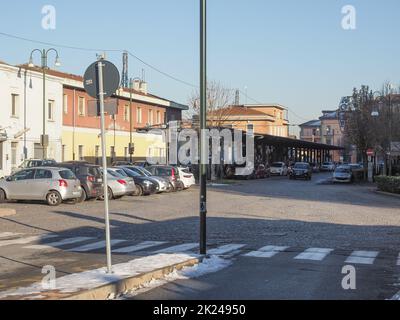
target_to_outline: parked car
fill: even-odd
[[[177,167],[161,165],[154,165],[156,166],[151,166],[146,169],[152,174],[152,175],[160,177],[168,178],[169,182],[173,189],[173,191],[180,191],[184,189],[184,185],[180,178],[180,176],[179,171]]]
[[[288,175],[288,169],[287,165],[283,162],[275,162],[277,163],[273,163],[270,168],[271,175],[275,175],[286,176]]]
[[[322,170],[321,169],[318,163],[310,163],[311,168],[312,166],[313,173],[318,173]]]
[[[354,181],[354,177],[351,169],[350,166],[338,166],[340,167],[336,168],[333,174],[333,182],[336,183],[351,183]]]
[[[81,196],[82,191],[81,184],[72,171],[66,168],[42,167],[34,168],[24,169],[5,179],[0,179],[0,203],[1,203],[7,200],[32,200],[45,201],[50,206],[59,206],[63,201],[70,200],[78,200]]]
[[[127,178],[120,174],[110,169],[108,169],[108,178],[107,176],[109,191],[108,189],[109,199],[116,199],[120,198],[124,196],[131,196],[135,194],[136,190],[136,186],[134,180],[131,178]]]
[[[312,173],[313,175],[312,169],[309,163],[302,163],[300,162],[295,164],[289,174],[291,180],[292,179],[296,179],[300,178],[308,180],[311,180],[312,178]]]
[[[137,173],[143,177],[148,177],[152,181],[154,180],[157,184],[158,185],[157,192],[159,193],[166,192],[168,193],[172,191],[172,188],[170,184],[168,179],[164,177],[159,177],[155,176],[150,172],[146,169],[142,167],[130,166],[124,166],[127,168]]]
[[[191,173],[189,168],[186,168],[178,167],[179,173],[180,178],[183,184],[185,189],[187,189],[191,187],[196,184],[195,178],[193,174]]]
[[[133,164],[131,162],[127,161],[117,161],[112,163],[112,167],[125,166],[132,166]]]
[[[336,167],[334,163],[332,162],[324,162],[321,167],[321,171],[329,172],[333,172],[334,171]]]
[[[41,167],[51,167],[57,164],[57,162],[53,159],[27,159],[16,169],[13,170],[13,173],[23,169]]]
[[[133,178],[134,182],[135,182],[136,188],[135,196],[145,196],[153,194],[158,192],[158,185],[156,181],[148,177],[143,176],[136,172],[131,170],[127,167],[120,167],[129,177]]]
[[[83,161],[73,161],[57,164],[57,167],[61,167],[70,169],[81,182],[82,189],[82,195],[78,202],[83,202],[90,199],[96,199],[101,197],[104,195],[103,182],[102,174],[99,166],[96,166]]]

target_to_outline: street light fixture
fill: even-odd
[[[35,52],[39,52],[41,56],[41,67],[43,75],[43,133],[41,137],[41,145],[43,149],[43,159],[47,159],[47,149],[49,142],[49,138],[46,134],[46,70],[50,68],[48,68],[48,53],[53,52],[56,54],[55,65],[57,67],[61,66],[61,63],[58,51],[53,48],[48,49],[42,49],[44,50],[36,49],[32,50],[30,56],[28,65],[31,69],[35,67],[33,60],[33,55]]]

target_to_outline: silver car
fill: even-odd
[[[109,199],[114,199],[122,197],[128,195],[132,195],[136,192],[136,188],[135,183],[132,178],[126,177],[111,169],[108,169],[108,187]]]
[[[340,166],[342,167],[338,167],[334,172],[333,177],[333,182],[336,183],[352,183],[353,181],[353,174],[351,168],[348,166]]]
[[[64,168],[41,167],[37,168],[31,168],[22,170],[5,179],[0,179],[0,203],[9,200],[33,200],[46,201],[49,206],[59,206],[63,201],[70,200],[75,200],[80,198],[82,191],[81,184],[72,171]]]

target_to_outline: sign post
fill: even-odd
[[[102,59],[101,59],[90,66],[85,73],[84,83],[87,93],[98,100],[98,112],[101,118],[101,132],[102,154],[103,179],[104,189],[105,222],[106,240],[107,270],[108,273],[112,273],[112,263],[110,221],[109,212],[108,174],[107,167],[107,160],[106,149],[107,151],[105,132],[105,98],[113,95],[119,87],[119,73],[117,68],[109,62]]]

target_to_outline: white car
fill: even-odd
[[[275,175],[286,176],[288,175],[288,168],[285,163],[281,162],[275,162],[277,163],[273,163],[270,168],[271,174],[271,175]]]
[[[179,172],[179,177],[182,182],[183,182],[185,190],[196,184],[195,179],[195,178],[188,168],[178,168]]]

